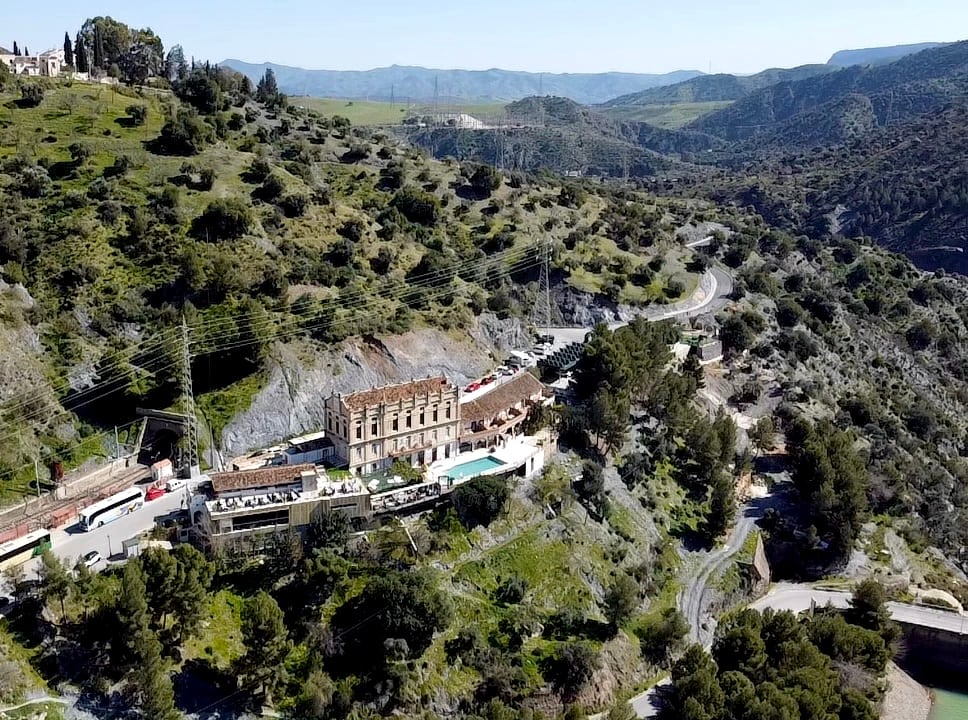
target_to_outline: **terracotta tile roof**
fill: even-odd
[[[210,475],[213,491],[217,494],[225,491],[286,485],[300,482],[302,472],[306,471],[315,470],[315,466],[311,464],[278,466],[241,471],[214,473]]]
[[[343,398],[342,402],[349,410],[358,410],[378,406],[382,404],[394,404],[405,399],[434,394],[452,387],[444,376],[428,378],[349,394]]]
[[[488,420],[516,405],[542,395],[544,387],[530,372],[522,371],[507,382],[499,386],[480,397],[461,405],[461,420],[466,423]]]

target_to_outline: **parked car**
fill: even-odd
[[[186,486],[186,480],[178,478],[173,478],[167,481],[166,488],[167,492],[171,493],[182,488]]]
[[[151,501],[156,499],[166,494],[166,489],[162,487],[152,486],[147,491],[145,497],[146,501]]]
[[[481,382],[483,385],[487,385],[491,384],[496,380],[496,376],[491,375],[484,378],[483,378]]]
[[[84,555],[81,561],[86,567],[92,568],[102,561],[102,557],[98,551],[90,551]]]
[[[465,392],[471,393],[481,388],[481,384],[479,382],[472,382],[465,388]]]

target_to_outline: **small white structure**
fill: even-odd
[[[165,483],[174,476],[173,465],[169,459],[163,459],[153,464],[150,469],[153,483]]]

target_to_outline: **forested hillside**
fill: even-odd
[[[562,97],[530,97],[508,105],[505,110],[508,124],[506,128],[477,130],[452,127],[412,128],[402,130],[409,141],[432,152],[436,156],[478,161],[522,171],[548,170],[585,176],[638,177],[677,173],[682,170],[681,161],[724,145],[718,138],[695,132],[668,130],[641,122],[616,120]]]
[[[4,267],[6,330],[19,352],[9,355],[2,391],[9,421],[23,425],[1,445],[10,501],[33,473],[32,457],[78,461],[100,447],[99,437],[82,444],[83,436],[131,419],[136,406],[168,407],[179,394],[179,327],[184,319],[192,331],[197,393],[228,393],[213,405],[229,415],[257,391],[271,341],[276,336],[329,345],[352,335],[395,333],[427,324],[445,329],[469,327],[481,313],[528,316],[537,277],[537,239],[552,239],[560,281],[582,290],[608,291],[615,302],[667,302],[694,285],[669,238],[692,213],[685,204],[517,174],[506,175],[472,163],[437,163],[383,135],[351,127],[343,117],[325,117],[289,106],[270,77],[254,89],[242,75],[210,66],[190,67],[170,62],[170,90],[153,87],[116,87],[31,80],[5,82],[0,109],[0,259]],[[629,217],[641,226],[634,243],[619,231]],[[85,421],[76,431],[64,425],[74,409]]]
[[[842,141],[876,127],[904,122],[942,109],[966,95],[968,87],[968,42],[961,42],[910,55],[890,64],[881,66],[856,66],[810,78],[776,84],[753,93],[727,108],[693,121],[689,128],[732,140],[751,140],[746,151],[768,149],[778,145],[789,149]],[[828,119],[824,127],[818,128],[813,111],[824,113]]]
[[[742,76],[726,74],[705,75],[673,84],[641,91],[617,97],[601,104],[601,108],[615,108],[633,105],[652,105],[682,103],[690,103],[737,100],[757,90],[782,82],[791,82],[836,71],[832,66],[818,65],[805,65],[789,69],[777,68],[768,69],[752,75]]]

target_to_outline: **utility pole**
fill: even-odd
[[[33,463],[34,465],[35,483],[37,491],[37,497],[40,498],[41,494],[40,485],[39,466],[38,461],[35,456]]]
[[[116,425],[114,427],[114,436],[116,451],[116,459],[120,459],[121,456],[118,429]]]
[[[192,382],[191,359],[189,333],[187,322],[183,318],[182,327],[182,346],[183,354],[182,391],[185,399],[187,422],[185,442],[186,457],[184,463],[189,479],[196,477],[200,474],[197,437],[197,421]]]

